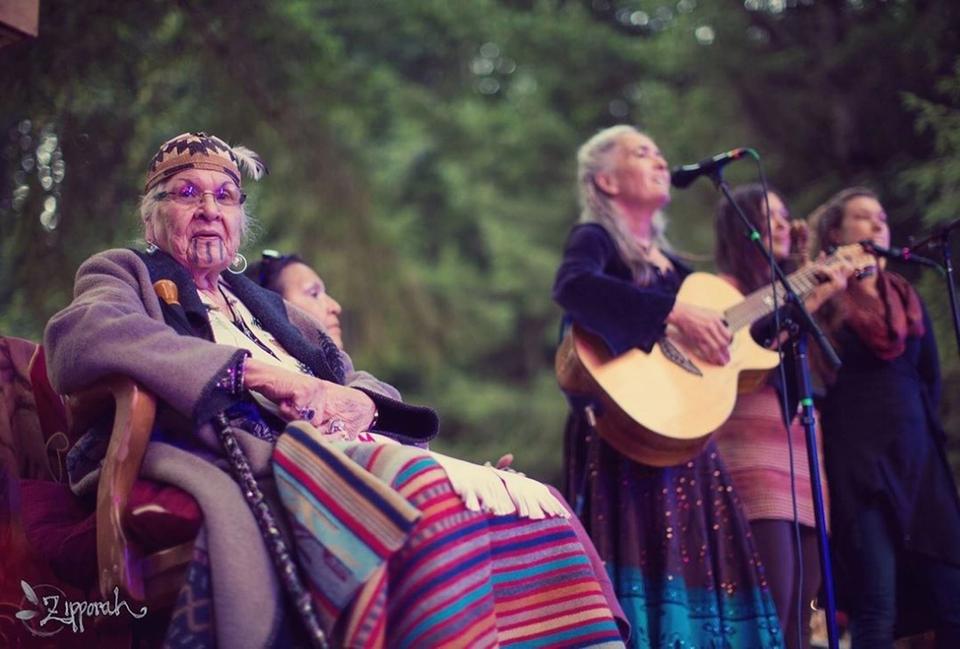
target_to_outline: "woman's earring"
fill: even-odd
[[[151,255],[155,253],[159,250],[158,246],[152,242],[148,241],[145,249],[146,253]]]
[[[242,254],[238,252],[233,261],[228,268],[229,271],[234,274],[243,274],[246,269],[247,269],[248,263],[246,259]]]

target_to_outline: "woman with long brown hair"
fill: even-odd
[[[910,609],[913,621],[936,629],[937,647],[960,647],[960,503],[944,450],[945,435],[937,413],[941,387],[934,333],[924,303],[906,279],[885,269],[882,258],[872,274],[852,283],[827,304],[821,316],[844,364],[838,371],[825,373],[826,395],[821,408],[827,470],[832,502],[832,528],[840,599],[849,602],[853,649],[892,647],[896,626],[905,631]],[[839,192],[815,212],[816,240],[822,249],[868,240],[882,247],[889,247],[890,232],[885,211],[874,191],[856,186]]]
[[[809,647],[810,602],[815,598],[820,583],[819,564],[810,477],[804,428],[796,417],[797,396],[792,358],[784,354],[784,372],[787,377],[787,396],[778,371],[772,371],[766,383],[756,392],[739,395],[732,415],[714,436],[742,501],[777,608],[788,647]],[[733,190],[734,201],[744,212],[781,268],[789,274],[805,262],[806,227],[803,221],[791,221],[789,212],[779,193],[754,183]],[[716,262],[720,275],[745,295],[771,283],[770,264],[747,237],[733,205],[724,199],[718,206],[715,214]],[[814,313],[828,297],[843,289],[851,269],[845,262],[830,266],[820,263],[817,272],[824,281],[806,298],[805,307]],[[775,347],[776,332],[772,330],[772,317],[756,324],[752,332],[761,344]],[[793,411],[784,413],[783,396]],[[796,519],[800,532],[793,527]]]

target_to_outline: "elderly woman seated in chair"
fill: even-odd
[[[193,640],[232,648],[288,645],[306,640],[354,646],[488,646],[522,643],[542,646],[620,644],[621,636],[592,551],[559,501],[544,486],[521,476],[440,456],[411,444],[426,442],[438,432],[438,418],[432,409],[403,404],[392,389],[375,380],[360,380],[324,323],[241,275],[246,261],[237,253],[249,226],[241,175],[257,178],[266,170],[257,154],[203,133],[185,133],[165,143],[150,162],[140,209],[147,250],[109,250],[92,256],[77,271],[74,301],[50,321],[45,335],[51,381],[60,393],[74,392],[114,374],[129,376],[155,394],[162,403],[140,475],[174,484],[194,495],[203,512],[204,524],[167,638],[201,635]],[[70,477],[73,485],[90,485],[96,471]],[[81,448],[95,459],[98,445],[88,440]]]

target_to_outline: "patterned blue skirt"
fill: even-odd
[[[580,507],[580,516],[606,565],[618,597],[632,627],[630,646],[639,649],[763,649],[784,647],[776,611],[750,531],[729,476],[712,442],[700,455],[686,464],[665,468],[646,467],[624,457],[599,438],[586,423],[571,417],[567,427],[565,444],[566,496]]]

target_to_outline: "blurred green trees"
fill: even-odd
[[[272,175],[251,189],[259,234],[244,250],[252,258],[264,247],[299,252],[316,265],[346,309],[347,344],[359,364],[398,385],[409,399],[435,404],[443,416],[441,449],[483,461],[513,450],[519,468],[552,481],[558,479],[565,403],[553,379],[552,358],[560,313],[550,300],[552,278],[568,227],[575,220],[574,151],[596,129],[618,122],[636,122],[653,135],[673,162],[687,162],[736,145],[754,146],[763,153],[767,172],[800,217],[838,188],[862,181],[878,188],[893,219],[896,242],[956,213],[959,12],[949,0],[747,0],[741,4],[702,0],[413,0],[229,2],[225,0],[122,3],[94,0],[83,3],[41,3],[41,38],[0,49],[0,125],[5,126],[0,192],[0,332],[39,339],[45,319],[69,300],[74,270],[86,256],[105,247],[131,245],[138,236],[136,206],[147,159],[164,139],[186,130],[206,130],[261,152]],[[677,247],[710,259],[714,192],[706,181],[675,197],[670,234]],[[960,428],[958,363],[940,285],[929,279],[921,285],[934,310],[948,382],[946,412],[954,435]],[[728,170],[731,181],[754,180],[755,169],[739,164]]]

